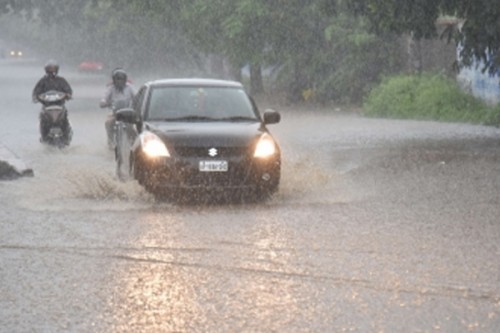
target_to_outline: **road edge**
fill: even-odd
[[[22,160],[10,150],[1,143],[0,144],[0,180],[5,180],[14,179],[26,176],[30,177],[34,176],[33,169],[30,167]]]

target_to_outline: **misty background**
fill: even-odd
[[[326,2],[287,1],[286,5],[280,2],[250,1],[90,1],[65,1],[59,0],[23,6],[21,10],[0,15],[0,38],[8,44],[16,44],[26,49],[26,55],[37,54],[42,62],[52,57],[61,63],[63,72],[65,66],[75,68],[80,62],[89,60],[104,62],[108,74],[115,67],[124,67],[134,76],[158,78],[158,77],[201,76],[239,80],[247,85],[253,95],[264,94],[278,96],[290,103],[309,101],[324,103],[360,103],[368,91],[385,75],[402,71],[407,67],[406,41],[393,34],[376,34],[369,32],[367,22],[346,11],[338,11],[333,15]]]

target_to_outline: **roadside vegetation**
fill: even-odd
[[[498,108],[492,108],[461,92],[450,79],[432,74],[421,74],[425,56],[425,50],[419,49],[421,42],[441,39],[453,49],[445,71],[451,70],[456,54],[455,45],[461,45],[460,61],[465,66],[477,60],[487,64],[487,70],[494,71],[500,67],[500,57],[490,58],[489,53],[500,54],[500,6],[490,0],[447,0],[425,1],[403,0],[318,0],[308,1],[296,0],[282,1],[254,0],[176,0],[168,1],[146,0],[26,0],[22,1],[0,0],[0,29],[2,36],[31,47],[38,53],[72,66],[86,60],[103,62],[109,71],[118,66],[145,77],[148,73],[157,77],[198,76],[238,80],[244,83],[252,95],[278,96],[288,104],[303,103],[314,105],[364,105],[367,115],[374,116],[462,121],[499,125]],[[443,31],[437,31],[437,20],[444,17],[453,18]],[[400,73],[421,73],[413,76],[405,76]],[[418,46],[410,51],[409,44]]]
[[[466,92],[458,85],[456,81],[438,74],[425,73],[420,75],[400,75],[387,78],[370,92],[363,105],[365,115],[373,117],[383,117],[405,119],[438,120],[438,121],[459,122],[500,126],[500,106],[492,106]]]

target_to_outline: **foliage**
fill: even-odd
[[[93,0],[46,0],[42,2],[33,2],[32,11],[20,10],[16,12],[26,19],[20,24],[15,24],[13,15],[4,15],[1,21],[13,21],[13,24],[5,24],[1,27],[13,38],[19,41],[26,40],[31,46],[49,58],[54,58],[62,62],[73,64],[89,59],[103,61],[110,69],[121,66],[143,71],[153,67],[156,74],[166,75],[176,71],[185,73],[187,69],[192,71],[199,67],[196,50],[179,29],[179,22],[177,14],[180,10],[179,5],[182,1],[171,1],[167,2],[155,0],[142,1],[104,0],[97,1]]]
[[[275,68],[278,81],[273,84],[273,88],[284,90],[290,101],[301,101],[306,95],[311,100],[325,102],[329,100],[356,101],[368,90],[371,84],[388,66],[375,66],[395,57],[388,57],[390,47],[372,34],[367,34],[364,27],[351,17],[340,14],[332,18],[325,9],[323,1],[282,0],[270,2],[266,0],[214,0],[209,2],[202,0],[173,0],[168,2],[159,0],[82,0],[77,2],[69,0],[46,0],[42,3],[30,2],[34,9],[31,34],[38,42],[38,48],[45,48],[48,54],[53,50],[62,51],[59,45],[64,44],[65,59],[94,59],[103,61],[112,67],[121,66],[129,67],[144,63],[153,68],[179,68],[183,75],[197,71],[202,72],[208,56],[226,60],[232,70],[250,64],[252,93],[262,91],[260,68]]]
[[[279,68],[277,75],[278,80],[276,86],[285,91],[288,101],[297,102],[302,100],[304,91],[314,91],[318,88],[316,82],[320,81],[318,76],[331,70],[333,64],[331,60],[334,55],[327,56],[327,45],[324,32],[331,18],[322,14],[318,7],[307,2],[293,1],[294,6],[284,6],[284,8],[277,8],[273,16],[273,30],[276,32],[269,37],[271,42],[267,56],[269,62]]]
[[[314,61],[315,66],[314,71],[316,83],[317,97],[318,102],[325,102],[333,100],[343,103],[361,103],[363,98],[371,89],[374,84],[379,81],[381,74],[397,73],[402,67],[402,56],[397,36],[391,35],[376,35],[368,32],[365,26],[365,22],[348,15],[339,15],[334,19],[332,19],[325,31],[327,47],[318,54],[324,58]]]
[[[460,29],[450,26],[445,33],[447,38],[454,40],[457,45],[461,45],[461,59],[464,65],[471,65],[475,60],[479,60],[486,64],[486,69],[493,71],[500,67],[500,58],[496,57],[491,58],[490,54],[497,55],[500,51],[500,0],[376,0],[326,0],[335,3],[340,2],[353,13],[366,17],[370,22],[372,29],[378,33],[390,31],[398,34],[410,33],[417,39],[433,37],[437,35],[436,28],[436,19],[440,16],[451,16],[460,19]]]
[[[448,13],[464,19],[464,25],[460,31],[450,30],[450,34],[463,44],[464,61],[486,50],[496,51],[500,40],[499,0],[479,0],[472,2],[465,0],[259,0],[49,0],[0,0],[0,13],[20,14],[24,20],[20,27],[10,28],[6,33],[34,37],[33,47],[68,61],[78,62],[87,59],[101,60],[110,67],[123,66],[164,76],[172,75],[187,76],[199,75],[228,76],[225,70],[229,67],[232,78],[247,80],[237,76],[243,66],[250,65],[251,93],[260,92],[263,87],[262,68],[274,70],[268,78],[268,93],[284,91],[289,102],[309,101],[320,102],[360,103],[382,75],[390,75],[401,71],[403,60],[398,39],[399,34],[410,32],[416,39],[436,36],[435,20],[440,14]],[[219,73],[206,69],[217,59]],[[499,59],[487,58],[490,65]]]
[[[251,67],[260,69],[265,51],[269,30],[268,17],[270,10],[268,10],[269,2],[265,1],[243,0],[238,1],[226,0],[207,1],[199,0],[193,0],[185,3],[181,12],[182,16],[181,24],[186,35],[197,45],[199,49],[207,54],[217,55],[221,58],[228,60],[232,68],[240,68],[249,63]],[[262,89],[261,77],[251,76],[251,86],[254,93],[259,93]]]
[[[284,89],[289,90],[289,96],[300,96],[303,89],[311,86],[308,70],[309,65],[315,60],[316,54],[324,48],[324,31],[328,18],[319,11],[315,1],[285,0],[278,1],[256,0],[220,0],[208,2],[203,0],[192,0],[190,5],[184,7],[183,16],[184,20],[184,30],[193,41],[207,53],[217,53],[227,59],[233,67],[240,68],[247,64],[250,64],[252,87],[259,84],[254,82],[255,68],[270,67],[280,68],[281,77]]]
[[[310,101],[324,103],[332,101],[343,103],[358,103],[382,73],[391,73],[400,69],[397,39],[377,36],[366,31],[364,22],[344,13],[339,13],[334,17],[325,14],[324,8],[316,3],[299,1],[292,6],[288,6],[284,9],[276,8],[272,16],[273,28],[268,38],[269,42],[267,52],[262,60],[278,69],[276,86],[279,90],[286,91],[287,100],[291,102]]]
[[[463,92],[455,81],[440,75],[426,73],[422,75],[400,75],[384,79],[382,83],[371,91],[364,104],[365,115],[370,116],[409,119],[420,119],[476,123],[491,125],[500,125],[500,107],[489,107],[483,102],[470,95]]]

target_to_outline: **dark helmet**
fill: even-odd
[[[124,89],[122,88],[125,87],[127,80],[127,75],[126,71],[121,68],[116,68],[118,69],[113,70],[112,75],[113,84],[118,88]]]
[[[54,60],[49,60],[44,67],[46,74],[51,75],[57,75],[59,70],[59,66],[57,62]]]

